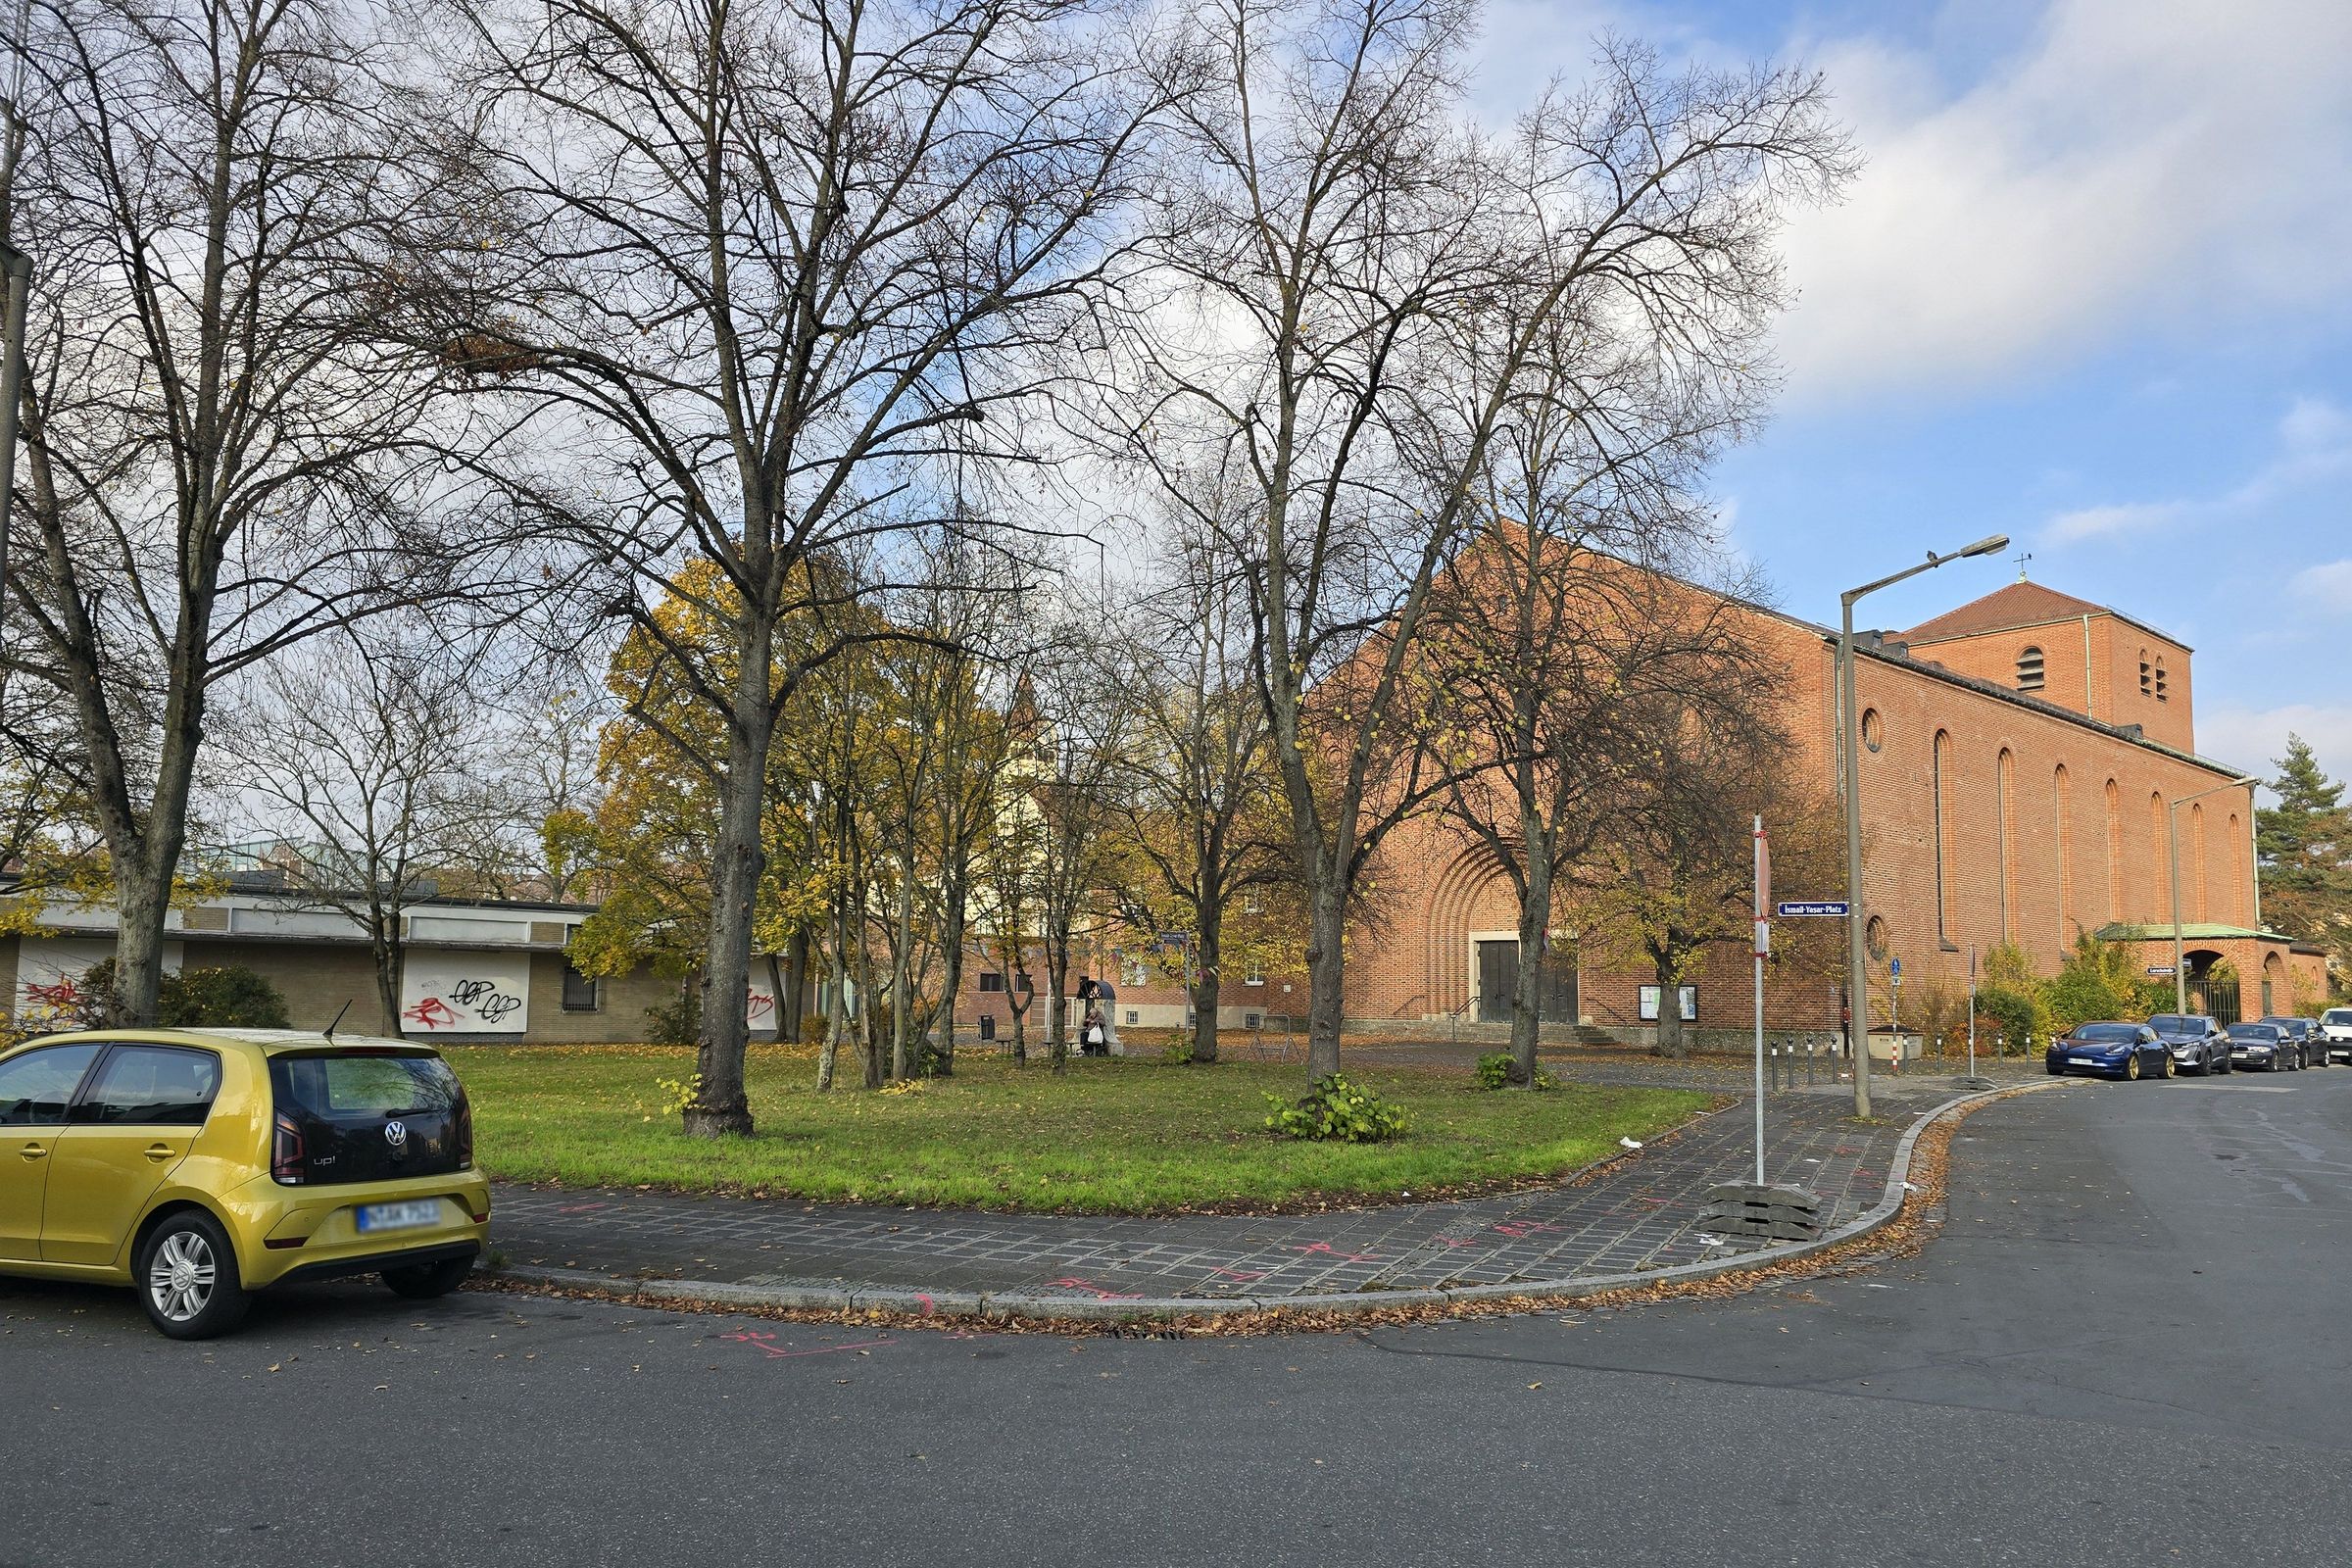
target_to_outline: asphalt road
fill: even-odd
[[[126,1294],[0,1284],[0,1562],[33,1564],[1030,1563],[2328,1564],[2352,1561],[2352,1392],[2343,1253],[2352,1221],[2352,1070],[2204,1083],[2085,1084],[1990,1107],[1962,1129],[1944,1232],[1918,1257],[1735,1300],[1277,1340],[1185,1342],[868,1334],[474,1293],[419,1309],[359,1285],[313,1289],[267,1301],[237,1339],[185,1347],[151,1336]]]

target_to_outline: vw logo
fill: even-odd
[[[398,1120],[391,1120],[384,1126],[384,1135],[388,1144],[395,1150],[405,1149],[408,1133],[404,1123]]]

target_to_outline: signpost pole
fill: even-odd
[[[1765,1057],[1764,1004],[1765,961],[1769,952],[1770,870],[1768,843],[1761,815],[1754,817],[1753,838],[1755,891],[1754,917],[1754,1111],[1755,1182],[1758,1187],[1766,1185],[1764,1087]]]
[[[1977,1050],[1976,1006],[1977,1001],[1977,965],[1976,949],[1972,943],[1969,952],[1969,1007],[1968,1030],[1969,1055],[1969,1075],[1972,1080],[1978,1076],[1976,1055]]]

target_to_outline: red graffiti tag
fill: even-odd
[[[427,1030],[454,1025],[460,1022],[459,1015],[437,997],[426,997],[403,1012],[403,1018]]]
[[[756,1019],[775,1008],[775,998],[771,995],[752,993],[749,998],[747,1016],[752,1019]]]

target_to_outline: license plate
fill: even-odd
[[[441,1215],[440,1200],[421,1200],[363,1205],[357,1210],[357,1229],[363,1233],[430,1226],[439,1222]]]
[[[2071,1058],[2072,1064],[2096,1065],[2100,1063],[2100,1058],[2088,1056],[2078,1056]]]

